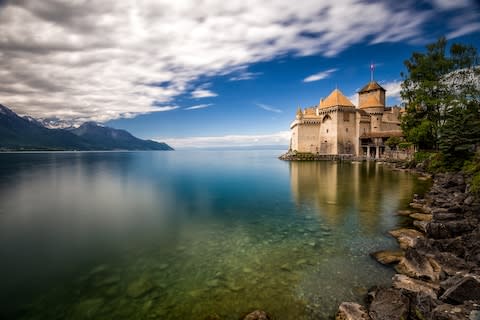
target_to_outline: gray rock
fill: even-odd
[[[439,289],[439,285],[411,278],[402,274],[395,274],[392,279],[392,285],[394,288],[407,290],[408,291],[419,293],[421,292],[435,299],[437,298],[437,293]]]
[[[418,240],[422,238],[423,238],[423,234],[416,230],[412,229],[405,228],[402,228],[398,229],[389,231],[389,234],[396,238],[399,244],[402,249],[406,249],[412,247],[414,247]]]
[[[422,232],[425,233],[427,232],[427,225],[430,223],[427,221],[423,221],[417,220],[413,222],[413,225]]]
[[[439,320],[463,320],[468,319],[472,309],[466,306],[457,306],[446,304],[442,304],[438,306],[433,310],[433,315],[432,319]]]
[[[431,221],[433,217],[433,215],[431,214],[414,213],[410,215],[411,218],[416,220],[425,221]]]
[[[369,309],[369,316],[374,320],[402,320],[408,319],[409,307],[409,301],[408,297],[404,296],[400,290],[390,288],[388,289],[381,289],[377,290],[375,294],[372,302]]]
[[[367,311],[364,307],[357,303],[351,302],[342,302],[339,307],[339,309],[336,315],[335,319],[338,320],[369,320],[370,318]]]
[[[465,197],[464,204],[466,205],[470,205],[474,202],[475,198],[472,195],[468,196],[466,199]]]
[[[419,293],[410,294],[409,299],[410,297],[410,318],[413,319],[424,320],[429,319],[433,319],[433,311],[440,303],[438,300],[423,292],[417,292]]]
[[[472,276],[466,276],[460,280],[451,287],[445,291],[443,295],[439,298],[443,301],[452,302],[452,303],[461,304],[465,301],[480,301],[480,282]]]
[[[422,279],[433,281],[438,281],[440,274],[441,270],[440,266],[436,261],[421,254],[414,249],[410,248],[405,251],[405,257],[401,259],[401,260],[395,268],[398,272],[413,278]]]

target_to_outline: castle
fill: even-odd
[[[297,111],[296,118],[290,126],[291,132],[290,150],[293,151],[317,154],[339,155],[346,154],[378,158],[382,156],[385,150],[385,142],[390,137],[402,137],[402,132],[400,126],[400,107],[385,107],[385,96],[386,90],[373,79],[358,92],[358,108],[339,90],[335,89],[316,106]]]

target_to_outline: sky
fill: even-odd
[[[375,63],[374,77],[387,91],[387,105],[400,104],[400,72],[404,70],[403,62],[415,51],[424,51],[425,45],[445,36],[451,42],[471,44],[480,49],[480,6],[476,0],[445,0],[417,1],[305,0],[293,2],[289,0],[229,0],[127,0],[123,1],[109,0],[95,1],[83,0],[0,0],[0,102],[20,114],[44,119],[51,118],[77,125],[86,121],[95,121],[116,128],[124,129],[141,138],[164,141],[176,148],[207,147],[228,147],[257,145],[289,145],[289,127],[299,106],[303,108],[315,105],[337,87],[356,104],[356,92],[370,80],[370,63]]]

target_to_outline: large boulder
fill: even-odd
[[[433,310],[441,303],[438,300],[423,292],[414,293],[413,291],[408,294],[410,301],[410,319],[420,320],[433,319]]]
[[[339,307],[339,309],[335,318],[337,320],[369,320],[370,318],[366,309],[361,305],[357,303],[351,302],[343,302]]]
[[[464,260],[449,252],[440,252],[435,255],[435,260],[440,266],[442,270],[447,274],[452,276],[460,272],[463,272],[470,269],[470,265]]]
[[[412,247],[414,247],[418,240],[422,238],[423,238],[423,234],[420,232],[416,230],[407,228],[402,228],[398,229],[389,231],[389,234],[396,238],[399,244],[402,249],[406,249]]]
[[[460,305],[440,304],[433,310],[431,319],[440,320],[478,320],[478,313],[476,317],[473,312],[473,306],[469,304],[465,305]]]
[[[467,301],[476,301],[480,302],[480,281],[472,276],[467,276],[462,278],[444,292],[444,293],[440,298],[441,300],[455,304],[461,304]]]
[[[412,278],[402,274],[395,274],[392,279],[392,286],[398,289],[402,289],[413,292],[426,294],[435,299],[437,298],[437,293],[439,289],[439,285],[432,283]]]
[[[441,222],[433,221],[428,224],[427,229],[427,235],[432,238],[437,239],[442,239],[451,238],[462,235],[475,229],[476,225],[472,221],[468,219],[460,219],[462,220],[457,220]]]
[[[399,273],[415,278],[424,280],[437,281],[439,280],[441,269],[440,265],[433,259],[421,254],[416,250],[412,248],[408,248],[405,253],[405,257],[401,259],[401,260],[395,268]]]
[[[370,304],[369,313],[370,317],[374,320],[395,320],[408,319],[409,309],[409,298],[402,294],[401,290],[389,288],[390,289],[380,289],[376,291],[372,303]]]

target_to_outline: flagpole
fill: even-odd
[[[371,82],[373,82],[374,76],[374,64],[372,60],[370,67],[371,73]]]

